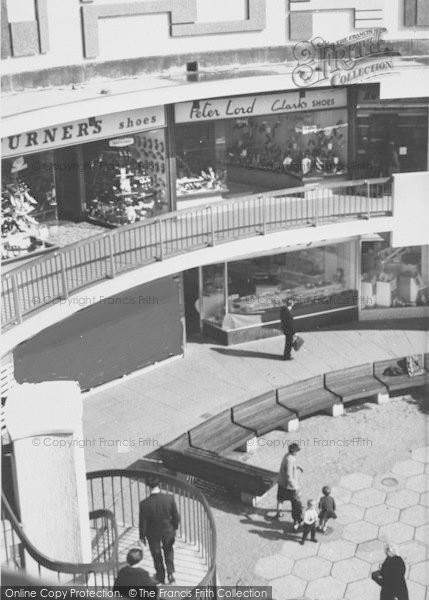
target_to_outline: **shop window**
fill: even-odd
[[[2,242],[2,261],[23,256],[46,247],[46,228],[43,224],[57,218],[56,194],[54,170],[54,151],[45,152],[2,160],[2,213],[3,217],[1,230]]]
[[[391,248],[387,235],[381,234],[379,242],[362,242],[361,267],[361,306],[366,309],[375,308],[402,307],[425,305],[429,305],[429,275],[426,262],[426,274],[423,268],[423,257],[428,255],[427,248],[417,247],[411,247]]]
[[[155,216],[167,210],[167,176],[165,154],[165,141],[164,130],[142,132],[123,137],[89,143],[84,146],[84,156],[87,208],[87,215],[89,219],[98,223],[115,226],[132,223]]]
[[[177,152],[177,199],[198,194],[217,195],[234,195],[234,193],[267,191],[300,186],[303,182],[319,180],[329,177],[347,175],[347,143],[348,135],[347,113],[345,108],[233,119],[215,120],[205,123],[195,123],[178,126],[176,130]]]

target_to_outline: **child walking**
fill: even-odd
[[[304,545],[306,539],[311,532],[311,542],[317,542],[316,535],[317,512],[315,506],[315,500],[308,500],[307,507],[304,513],[303,526],[303,533],[302,538],[300,542],[301,545]]]
[[[328,486],[324,486],[322,489],[323,496],[320,498],[319,505],[319,528],[321,532],[325,533],[327,528],[327,523],[330,518],[337,519],[336,510],[336,506],[334,498],[331,495],[331,488]]]

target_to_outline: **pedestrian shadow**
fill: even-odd
[[[285,541],[299,541],[303,532],[294,531],[292,522],[274,518],[266,514],[264,520],[257,520],[250,518],[250,513],[247,515],[242,515],[246,518],[240,519],[240,523],[255,527],[255,529],[249,529],[248,532],[257,535],[262,538],[274,541],[282,540]]]
[[[282,361],[283,359],[282,355],[264,352],[244,350],[233,349],[212,347],[210,349],[224,355],[234,356],[248,358],[259,358]]]

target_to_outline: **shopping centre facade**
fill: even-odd
[[[347,1],[339,11],[330,0],[248,0],[240,2],[170,1],[115,3],[87,0],[39,0],[25,4],[25,19],[11,2],[2,2],[5,13],[2,50],[4,107],[2,151],[3,207],[6,218],[2,235],[2,254],[7,267],[4,282],[5,365],[12,365],[17,382],[76,378],[85,390],[127,373],[184,353],[187,339],[199,334],[226,345],[278,333],[279,306],[286,298],[294,297],[300,330],[355,319],[424,315],[429,301],[429,249],[425,232],[423,188],[428,174],[428,91],[426,85],[429,15],[423,1],[395,0],[387,10],[383,2]],[[116,267],[103,279],[86,275],[84,285],[69,285],[76,276],[62,249],[49,241],[56,222],[85,222],[104,229],[110,256],[152,243],[145,224],[161,231],[161,256],[151,265],[129,257],[131,272]],[[188,252],[185,243],[168,253],[178,243],[168,216],[177,212],[176,221],[186,222],[186,236],[209,236],[215,212],[217,232],[225,223],[223,243],[204,241],[197,251]],[[44,265],[55,256],[57,277],[68,293],[48,287],[40,300],[40,282],[45,266],[27,278],[22,261],[34,255]],[[112,342],[124,326],[129,333],[129,346],[113,350]],[[91,270],[88,254],[77,246],[73,255],[80,268]],[[33,289],[33,306],[22,309],[25,284]],[[91,348],[91,360],[79,358],[82,345]],[[127,243],[119,241],[122,229],[130,231]],[[245,235],[233,230],[249,222]],[[271,231],[267,220],[278,224]]]

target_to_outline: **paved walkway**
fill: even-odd
[[[360,323],[301,334],[306,343],[291,363],[280,360],[284,342],[283,336],[260,340],[226,348],[207,343],[188,343],[185,359],[176,360],[151,371],[144,371],[137,376],[126,378],[87,397],[84,404],[84,431],[86,442],[87,471],[103,468],[122,468],[147,455],[193,426],[225,409],[268,390],[332,370],[387,358],[425,352],[429,350],[429,333],[422,330],[422,323],[417,320],[400,322]]]

